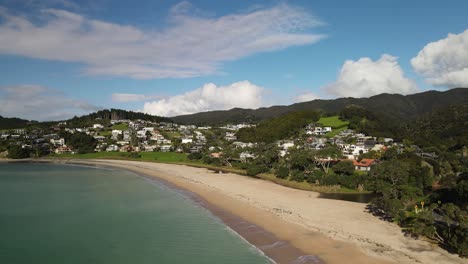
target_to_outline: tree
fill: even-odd
[[[17,145],[10,145],[8,149],[8,153],[7,157],[13,159],[19,159],[28,158],[30,157],[30,153],[28,149],[22,148],[21,146]]]
[[[338,174],[345,175],[352,175],[355,169],[352,161],[350,160],[344,160],[337,163],[337,164],[332,167],[333,171]]]

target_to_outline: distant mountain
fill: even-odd
[[[405,122],[422,116],[429,113],[434,110],[452,105],[468,105],[468,89],[464,88],[457,88],[441,92],[437,91],[429,91],[405,96],[398,94],[389,94],[385,93],[367,98],[340,98],[332,100],[315,100],[307,102],[298,103],[287,106],[274,106],[266,108],[252,109],[246,109],[236,108],[224,111],[213,111],[173,117],[174,122],[182,124],[213,125],[231,123],[259,121],[272,118],[286,113],[303,110],[319,110],[328,113],[338,113],[345,108],[353,105],[362,107],[379,115],[385,115],[386,119],[401,121]]]

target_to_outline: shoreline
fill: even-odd
[[[44,159],[31,161],[64,164],[75,164],[105,166],[124,169],[168,182],[178,188],[195,194],[215,207],[204,207],[230,227],[222,217],[223,213],[216,213],[216,207],[226,212],[247,221],[272,234],[277,241],[286,241],[304,257],[301,263],[318,263],[320,259],[327,263],[468,263],[467,261],[423,241],[405,237],[397,225],[380,220],[366,212],[364,204],[318,198],[318,193],[288,188],[270,182],[229,173],[218,174],[206,169],[189,167],[182,165],[115,160],[56,160]],[[233,229],[237,233],[260,250],[266,253],[259,243],[252,243],[246,236]],[[307,255],[317,256],[307,262]],[[289,263],[278,259],[272,258],[279,263]]]

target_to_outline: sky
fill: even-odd
[[[0,0],[0,115],[42,121],[66,119],[103,109],[115,108],[146,112],[154,115],[173,116],[213,110],[225,110],[237,107],[254,109],[274,105],[285,105],[317,99],[329,99],[343,97],[368,97],[382,93],[412,94],[429,90],[445,90],[457,87],[468,88],[468,0],[431,1],[369,0],[340,1],[336,0],[308,0],[286,1],[262,0],[240,1],[96,0]]]

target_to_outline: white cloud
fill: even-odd
[[[234,60],[256,53],[277,50],[293,46],[313,44],[326,36],[304,32],[322,24],[318,19],[298,8],[283,4],[266,9],[211,18],[193,15],[200,12],[190,12],[194,8],[187,2],[182,2],[171,10],[168,17],[169,27],[162,30],[148,29],[144,30],[133,26],[116,24],[90,18],[74,13],[57,9],[43,9],[39,17],[24,17],[10,14],[7,10],[0,10],[0,36],[0,53],[26,56],[34,58],[83,63],[87,74],[118,76],[126,76],[138,79],[169,78],[183,78],[217,73],[223,62]]]
[[[213,110],[228,110],[236,107],[245,108],[257,108],[263,105],[263,101],[262,97],[264,89],[253,84],[248,81],[242,81],[219,87],[212,83],[206,84],[202,87],[184,94],[175,96],[165,99],[145,103],[143,112],[156,115],[167,116],[175,116]]]
[[[0,115],[8,117],[17,117],[32,120],[46,121],[55,120],[61,120],[69,118],[75,115],[85,114],[94,111],[100,110],[100,108],[92,105],[83,101],[70,99],[61,94],[57,91],[44,87],[36,85],[19,85],[21,86],[0,87]]]
[[[117,102],[134,102],[151,100],[160,99],[161,97],[162,96],[152,95],[140,94],[120,93],[114,93],[111,95],[112,101]]]
[[[427,81],[431,84],[439,86],[458,87],[468,87],[468,29],[459,34],[448,34],[447,38],[442,39],[428,44],[420,51],[416,57],[412,58],[411,63],[415,71],[425,76]]]
[[[383,93],[392,93],[407,94],[414,93],[418,91],[416,84],[411,80],[405,77],[403,71],[399,65],[396,57],[390,55],[384,54],[381,58],[375,61],[366,57],[355,61],[349,60],[344,63],[339,74],[337,81],[321,88],[326,93],[338,97],[367,97]]]
[[[304,102],[310,101],[321,98],[319,96],[312,92],[308,92],[301,94],[297,96],[293,101],[297,103]]]

